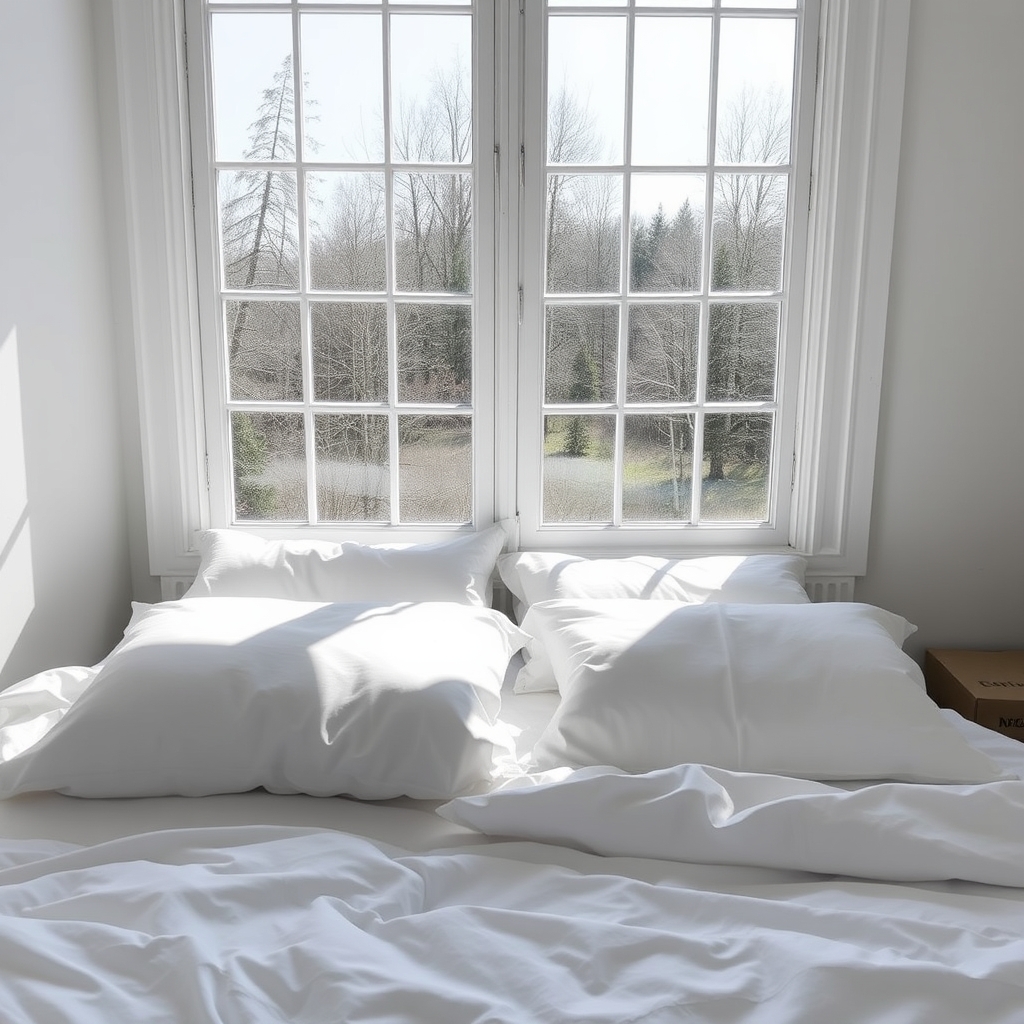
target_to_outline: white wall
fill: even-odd
[[[927,646],[1024,646],[1024,330],[1021,325],[1024,285],[1024,60],[1024,4],[1017,0],[914,0],[869,566],[855,596],[901,612],[921,627],[907,648],[917,655]],[[116,95],[110,71],[110,0],[0,0],[0,196],[0,500],[0,686],[47,665],[94,662],[112,645],[128,615],[128,599],[152,600],[155,593],[148,571],[116,135]]]
[[[1017,0],[914,0],[911,18],[901,161],[868,572],[856,589],[856,597],[897,611],[921,627],[906,649],[917,656],[927,647],[1024,647],[1024,235],[1024,4]]]
[[[115,641],[129,614],[130,585],[118,391],[110,296],[91,8],[85,0],[0,0],[0,401],[0,686],[50,665],[95,663]]]

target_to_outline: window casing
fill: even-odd
[[[190,100],[208,450],[211,523],[387,534],[454,528],[492,518],[493,429],[485,401],[493,386],[493,192],[480,155],[493,147],[493,82],[479,71],[493,33],[488,5],[466,3],[333,5],[279,2],[244,7],[215,2],[186,4],[192,53]],[[250,106],[240,114],[217,95],[220,82],[245,74],[250,80]],[[361,76],[353,112],[342,98],[348,66],[358,66]],[[444,78],[432,79],[422,51],[442,54]]]
[[[585,527],[542,538],[546,546],[599,548],[613,534],[612,545],[683,551],[694,548],[791,548],[809,555],[812,574],[856,575],[863,572],[871,484],[906,45],[907,5],[901,0],[825,0],[817,43],[821,56],[814,135],[815,172],[806,237],[810,247],[795,368],[796,470],[790,479],[791,507],[777,514],[773,537],[759,531],[660,528],[653,533]],[[216,521],[217,505],[206,493],[206,439],[198,428],[201,382],[210,378],[200,360],[196,297],[204,257],[191,232],[187,99],[184,83],[183,13],[175,0],[156,0],[150,5],[119,5],[115,20],[128,234],[141,398],[148,525],[152,572],[168,578],[188,575],[195,563],[193,532]],[[516,229],[527,193],[520,191],[516,146],[520,95],[538,84],[526,73],[522,55],[512,44],[484,56],[498,71],[493,107],[499,113],[494,171],[501,185],[492,221],[503,243],[496,248],[495,321],[499,335],[528,319],[529,283],[524,261],[527,238]],[[494,351],[494,501],[487,519],[516,513],[524,468],[502,456],[502,448],[523,437],[523,393],[530,385],[522,349],[499,345]],[[517,32],[518,11],[503,3],[494,6],[499,41]],[[521,383],[519,407],[507,397],[517,375]],[[270,523],[259,526],[262,535],[279,535],[287,529]],[[522,305],[514,281],[526,282]],[[523,546],[538,541],[524,530]],[[213,449],[209,475],[218,474]],[[389,537],[407,540],[398,529]]]
[[[523,98],[527,123],[542,124],[548,113],[548,139],[535,138],[527,150],[522,270],[526,333],[521,335],[519,468],[521,537],[526,546],[556,548],[582,544],[595,549],[786,547],[793,448],[813,108],[818,3],[745,9],[725,4],[551,5],[546,18],[539,5],[525,9],[527,61]],[[579,37],[578,25],[615,24],[626,43],[621,69],[600,60],[594,78],[623,84],[622,137],[598,155],[579,161],[561,145],[566,107],[579,112],[578,98],[568,95],[558,49],[560,39]],[[556,189],[578,181],[609,183],[621,199],[617,251],[608,281],[582,288],[552,244]],[[602,393],[583,406],[552,381],[556,368],[571,380],[573,365],[559,365],[552,340],[565,320],[603,323],[614,362],[602,376]],[[561,424],[575,444],[582,423],[603,424],[606,438],[605,485],[591,514],[579,489],[558,502],[558,479],[576,468],[552,442],[552,425]],[[776,95],[743,73],[744,43],[766,33],[789,77]],[[671,49],[684,53],[699,69],[668,80],[648,72],[654,54]],[[678,141],[660,123],[672,115],[662,91],[675,86],[674,103],[687,103],[687,90],[701,90],[684,114]],[[660,215],[663,235],[689,230],[690,239],[664,245],[669,259],[638,250],[656,234]],[[748,252],[722,242],[726,227],[745,236]],[[750,122],[773,117],[775,134]],[[736,354],[753,365],[737,372]],[[547,76],[532,71],[539,62],[548,65]],[[724,279],[734,256],[733,281]]]

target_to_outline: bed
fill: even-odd
[[[900,645],[910,627],[898,616],[862,605],[809,605],[798,558],[592,560],[542,553],[502,555],[500,531],[415,550],[258,541],[230,530],[210,532],[195,588],[180,601],[136,609],[123,640],[99,666],[57,668],[0,693],[0,979],[0,1018],[5,1022],[460,1022],[911,1022],[1024,1022],[1024,746],[935,708]],[[515,598],[517,623],[489,607],[493,563]]]

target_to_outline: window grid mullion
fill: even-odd
[[[697,402],[698,409],[694,422],[691,489],[691,523],[700,524],[703,480],[705,410],[710,342],[710,297],[713,268],[713,245],[715,178],[715,165],[717,150],[718,91],[721,29],[720,4],[716,4],[712,19],[710,67],[707,165],[705,184],[705,232],[703,242],[703,265],[700,321],[698,331]]]
[[[622,526],[625,461],[625,408],[628,364],[628,299],[630,283],[631,234],[630,227],[631,193],[632,129],[635,14],[631,9],[626,16],[626,45],[624,129],[623,148],[624,161],[622,187],[620,281],[616,391],[616,417],[614,440],[612,524],[617,527]]]
[[[300,70],[302,64],[300,14],[296,3],[291,4],[293,100],[293,117],[294,125],[298,253],[298,284],[300,351],[303,385],[303,413],[305,446],[307,518],[312,525],[318,523],[316,469],[315,419],[312,408],[313,392],[312,332],[310,319],[307,230],[306,225],[306,185],[303,167],[305,123],[303,85]]]
[[[398,377],[397,362],[397,319],[395,299],[397,288],[397,246],[395,236],[395,210],[393,137],[391,91],[391,10],[388,0],[382,0],[382,88],[384,148],[385,210],[385,236],[387,279],[386,299],[388,386],[387,410],[388,424],[388,439],[389,521],[393,526],[399,522],[400,500],[398,473],[398,429],[396,409]]]

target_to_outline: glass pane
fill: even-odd
[[[229,289],[270,288],[296,288],[298,284],[298,253],[296,175],[293,171],[223,171],[218,173],[221,220],[223,268],[225,287]]]
[[[636,292],[698,292],[701,287],[705,209],[705,175],[635,174],[631,176],[630,265],[630,290]]]
[[[387,285],[386,228],[384,177],[382,173],[322,172],[306,174],[309,226],[309,251],[311,287],[315,289],[362,291],[384,291]]]
[[[548,163],[555,164],[619,163],[622,159],[625,118],[626,21],[623,17],[549,17],[548,56]]]
[[[228,349],[231,399],[243,401],[302,401],[302,379],[299,302],[226,301],[225,306],[225,336]]]
[[[711,303],[709,315],[709,348],[706,395],[709,402],[744,401],[772,401],[775,396],[780,307],[774,303],[739,304]]]
[[[693,402],[696,397],[697,364],[700,306],[696,303],[671,304],[631,304],[629,308],[627,384],[627,402]]]
[[[722,20],[720,44],[716,157],[718,163],[780,164],[788,162],[790,151],[790,130],[796,21],[790,18],[730,18]]]
[[[547,260],[547,287],[549,292],[587,293],[592,292],[618,292],[620,282],[620,245],[622,218],[621,176],[607,174],[549,175],[547,193],[546,252]]]
[[[399,475],[400,515],[402,523],[417,522],[464,523],[472,520],[472,420],[465,416],[399,416]]]
[[[306,470],[303,414],[231,412],[234,513],[236,520],[307,520]]]
[[[470,305],[442,304],[414,304],[400,303],[395,306],[398,356],[398,400],[404,402],[426,402],[467,403],[471,401],[472,318]]]
[[[543,499],[542,519],[545,523],[564,522],[609,522],[612,518],[614,479],[614,451],[615,417],[605,415],[549,415],[544,420]]]
[[[426,15],[392,15],[390,22],[393,158],[397,161],[455,163],[469,162],[472,157],[472,18],[467,16]]]
[[[211,37],[215,149],[217,159],[230,161],[249,160],[292,160],[295,154],[294,77],[292,69],[292,40],[291,19],[288,13],[216,13],[211,20]]]
[[[656,415],[627,415],[624,424],[623,519],[630,521],[689,521],[691,517],[691,495],[693,471],[694,416],[690,414],[668,416]]]
[[[676,7],[684,6],[691,8],[709,8],[713,5],[713,0],[637,0],[637,7],[657,8]]]
[[[629,0],[549,0],[549,6],[553,8],[560,7],[570,8],[575,7],[627,7]]]
[[[304,155],[306,159],[336,162],[371,162],[383,160],[383,90],[382,27],[380,15],[305,13],[300,17],[304,120]]]
[[[705,18],[637,17],[635,25],[632,148],[632,163],[643,165],[670,165],[705,164],[708,157],[708,128],[711,44],[711,19]]]
[[[386,303],[316,303],[310,305],[313,364],[314,400],[319,401],[358,402],[384,402],[388,396],[388,365]]]
[[[347,414],[325,414],[315,416],[316,446],[316,489],[319,520],[333,522],[389,521],[390,517],[389,444],[388,420],[386,415]]]
[[[394,175],[395,233],[397,288],[402,291],[467,293],[471,290],[472,236],[472,175],[454,173]]]
[[[722,0],[722,8],[773,9],[795,9],[797,6],[797,0]],[[650,2],[650,0],[643,0],[644,4]]]
[[[767,520],[773,421],[772,414],[743,414],[709,413],[705,415],[701,499],[701,521],[728,521],[763,522]]]
[[[615,401],[619,310],[617,306],[603,305],[549,305],[546,310],[545,401],[552,403],[578,403],[611,402]]]
[[[779,174],[716,175],[712,263],[712,289],[718,291],[740,290],[755,291],[776,291],[781,287],[783,248],[785,231],[788,176]]]

